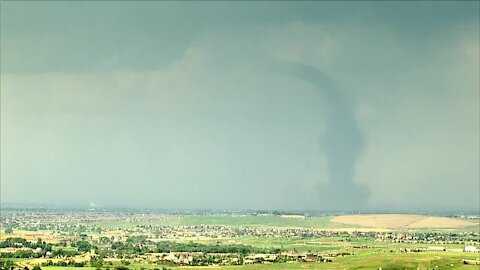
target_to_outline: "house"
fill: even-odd
[[[306,262],[315,262],[317,258],[316,257],[314,254],[309,253],[303,256],[303,261]]]
[[[431,246],[426,249],[429,251],[446,251],[446,248],[445,247]]]
[[[465,246],[464,248],[464,252],[467,252],[480,253],[480,249],[476,248],[478,247],[472,246]]]

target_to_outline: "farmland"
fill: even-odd
[[[423,228],[428,228],[435,229],[439,228],[446,229],[458,228],[474,226],[476,223],[460,219],[419,215],[408,215],[386,214],[384,215],[350,215],[338,216],[331,219],[332,222],[366,227],[377,228],[401,229],[412,228],[418,229]]]
[[[332,214],[326,215],[272,213],[266,212],[217,212],[193,213],[103,210],[31,210],[11,209],[2,213],[0,241],[0,250],[2,267],[23,269],[38,266],[45,270],[121,270],[178,269],[360,269],[479,269],[475,264],[480,262],[478,217],[457,215],[440,216],[387,214],[349,215]]]

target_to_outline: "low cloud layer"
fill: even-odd
[[[20,23],[22,16],[3,16],[6,10],[31,12],[19,3],[8,3],[2,10],[2,55],[16,55],[21,62],[2,57],[1,98],[1,202],[14,202],[171,208],[310,209],[316,210],[361,209],[421,210],[478,209],[479,169],[479,67],[478,18],[468,13],[470,3],[460,10],[465,16],[450,14],[446,4],[426,8],[421,2],[414,16],[421,18],[414,23],[380,16],[384,12],[396,14],[390,5],[367,9],[377,15],[368,24],[361,13],[354,17],[309,16],[308,10],[328,9],[339,14],[351,14],[344,6],[334,7],[326,3],[290,10],[279,5],[278,11],[286,16],[254,16],[253,10],[241,5],[244,16],[232,17],[224,24],[217,23],[227,18],[214,18],[202,24],[195,24],[199,18],[182,19],[171,14],[190,12],[187,4],[168,5],[170,19],[160,24],[142,4],[130,11],[118,7],[112,11],[110,21],[94,14],[103,14],[104,5],[93,7],[92,20],[99,26],[92,30],[76,20],[76,11],[61,4],[40,8],[41,14],[31,18],[43,22],[34,33]],[[75,45],[69,32],[51,23],[48,14],[57,10],[72,15],[72,33],[88,40],[99,40],[98,45]],[[110,23],[123,13],[144,18],[136,25],[116,25]],[[54,50],[69,57],[65,64],[55,57]],[[113,51],[105,50],[108,38],[124,42],[110,45]],[[432,25],[434,17],[445,12],[444,20]],[[208,17],[210,10],[201,10],[195,15]],[[406,16],[400,4],[398,18]],[[229,10],[222,4],[211,9]],[[91,8],[80,5],[78,13]],[[163,7],[154,2],[152,10]],[[252,14],[255,24],[245,18]],[[174,24],[181,28],[170,32]],[[33,57],[31,51],[43,52]]]

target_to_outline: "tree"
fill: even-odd
[[[103,265],[103,261],[100,257],[99,259],[95,259],[91,260],[90,264],[91,264],[92,267],[101,268]]]
[[[41,267],[39,265],[35,265],[32,270],[41,270]]]
[[[3,264],[3,269],[6,270],[14,269],[15,265],[15,263],[14,262],[10,260],[6,260]]]
[[[81,252],[85,252],[90,251],[90,250],[92,247],[90,243],[86,241],[78,241],[76,244],[77,249]]]

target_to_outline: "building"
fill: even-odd
[[[480,253],[480,249],[476,248],[478,247],[472,246],[465,246],[464,248],[464,252],[467,252]]]
[[[445,247],[431,246],[426,249],[429,251],[446,251],[446,248]]]

